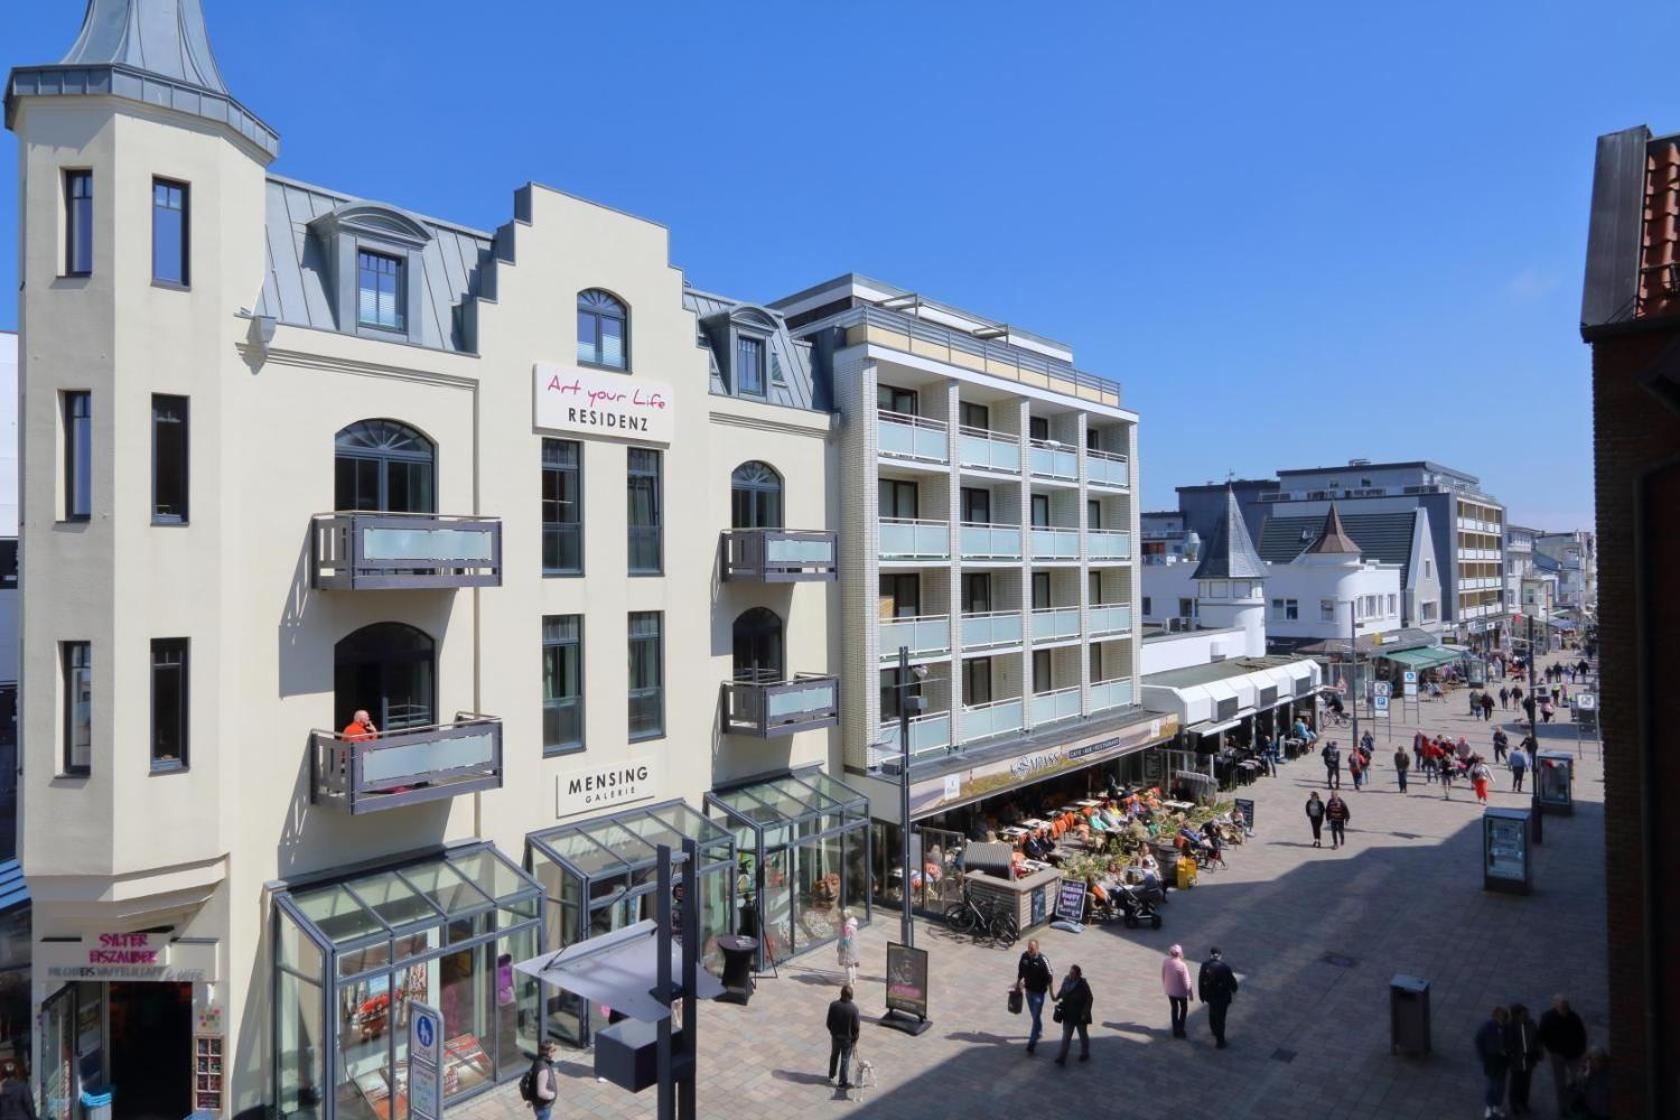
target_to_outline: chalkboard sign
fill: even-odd
[[[1087,888],[1083,880],[1063,879],[1060,885],[1057,898],[1056,913],[1057,919],[1078,925],[1083,922]]]
[[[1039,925],[1046,921],[1048,914],[1049,894],[1050,888],[1047,883],[1031,891],[1030,902],[1030,918],[1029,925]]]
[[[926,951],[909,947],[895,942],[888,942],[887,959],[886,1005],[889,1011],[903,1012],[926,1020],[928,1009],[928,955]]]
[[[1252,799],[1235,799],[1235,808],[1241,820],[1246,833],[1252,834],[1254,830],[1255,804]]]

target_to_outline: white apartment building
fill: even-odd
[[[1536,534],[1533,544],[1535,564],[1555,573],[1558,581],[1556,605],[1590,612],[1596,608],[1596,537],[1591,531],[1574,531]]]

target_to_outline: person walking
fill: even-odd
[[[1324,803],[1320,800],[1317,791],[1311,791],[1305,806],[1305,810],[1313,836],[1312,847],[1321,848],[1321,833],[1325,810]]]
[[[1338,792],[1333,792],[1325,806],[1325,816],[1329,823],[1334,848],[1338,848],[1346,843],[1344,828],[1351,819],[1351,814],[1347,805],[1340,797]]]
[[[1407,783],[1408,773],[1411,763],[1411,757],[1402,745],[1395,750],[1393,762],[1397,777],[1400,792],[1405,795],[1408,791]]]
[[[1049,961],[1041,954],[1038,939],[1030,939],[1019,960],[1016,990],[1024,992],[1025,1000],[1030,1014],[1031,1024],[1026,1050],[1028,1055],[1032,1055],[1042,1034],[1042,1013],[1047,994],[1053,985],[1054,975]]]
[[[1080,1061],[1089,1061],[1089,1027],[1092,1021],[1093,994],[1078,965],[1072,965],[1054,997],[1061,1016],[1063,1035],[1060,1051],[1054,1063],[1065,1067],[1074,1034],[1078,1034],[1081,1045]]]
[[[1501,1117],[1505,1115],[1503,1107],[1509,1063],[1506,1054],[1505,1027],[1509,1017],[1505,1007],[1495,1007],[1475,1035],[1474,1043],[1486,1084],[1484,1099],[1484,1117]]]
[[[554,1061],[558,1052],[558,1045],[551,1040],[545,1040],[538,1048],[538,1056],[534,1059],[530,1068],[521,1080],[519,1088],[522,1099],[533,1109],[535,1120],[550,1120],[558,1094],[558,1084],[554,1068]]]
[[[1223,1049],[1227,1047],[1226,1024],[1228,1009],[1238,989],[1238,982],[1232,969],[1223,959],[1221,950],[1216,946],[1209,949],[1209,959],[1203,962],[1199,970],[1197,986],[1199,999],[1208,1006],[1210,1027],[1215,1039],[1216,1048]]]
[[[1443,799],[1450,799],[1450,793],[1455,763],[1452,751],[1442,750],[1439,762],[1439,778],[1443,788]]]
[[[1538,1027],[1539,1041],[1547,1056],[1551,1069],[1558,1112],[1561,1116],[1567,1112],[1570,1094],[1577,1082],[1581,1060],[1587,1049],[1587,1032],[1581,1017],[1571,1007],[1565,996],[1560,994],[1553,997],[1552,1007],[1541,1015]]]
[[[1494,731],[1492,739],[1495,763],[1504,760],[1509,748],[1508,736],[1502,728]]]
[[[1360,790],[1366,767],[1365,757],[1359,749],[1351,750],[1348,757],[1348,771],[1353,783],[1353,788],[1356,793]]]
[[[0,1120],[38,1120],[27,1078],[20,1063],[8,1058],[0,1067],[0,1076],[4,1079],[0,1086]]]
[[[1482,718],[1486,721],[1491,721],[1491,716],[1493,708],[1493,701],[1492,696],[1484,691],[1481,702]]]
[[[1173,1038],[1187,1038],[1186,1024],[1188,1003],[1193,994],[1191,976],[1183,955],[1182,945],[1174,944],[1162,964],[1162,978],[1163,990],[1169,1000]]]
[[[1414,733],[1412,749],[1414,765],[1422,772],[1425,768],[1424,764],[1425,758],[1425,745],[1428,739],[1420,729]]]
[[[1327,788],[1340,789],[1341,754],[1336,742],[1328,741],[1322,751],[1321,756],[1326,768]]]
[[[1490,768],[1478,756],[1471,768],[1470,775],[1475,795],[1478,801],[1484,804],[1488,803],[1488,793],[1492,775]]]
[[[1502,686],[1499,691],[1499,698],[1501,709],[1509,709],[1510,691],[1508,687]]]
[[[850,1088],[849,1074],[851,1058],[860,1033],[860,1013],[853,999],[854,993],[850,984],[841,986],[839,997],[830,1003],[825,1024],[831,1039],[831,1051],[828,1070],[828,1081],[834,1082],[837,1068],[839,1077],[838,1086],[842,1091]]]
[[[1508,761],[1512,777],[1512,792],[1522,792],[1523,788],[1524,778],[1528,763],[1527,756],[1524,750],[1520,747],[1516,750],[1511,752]]]
[[[837,947],[837,962],[844,971],[847,984],[855,988],[860,960],[857,946],[858,920],[849,908],[841,911],[841,922]]]
[[[1531,1115],[1532,1110],[1529,1101],[1532,1073],[1539,1061],[1541,1052],[1537,1026],[1523,1004],[1512,1004],[1509,1010],[1510,1017],[1505,1029],[1506,1054],[1509,1068],[1508,1099],[1511,1113],[1515,1116]]]

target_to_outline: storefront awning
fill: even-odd
[[[706,794],[706,804],[719,809],[733,826],[751,829],[772,846],[786,842],[788,837],[803,837],[810,833],[839,827],[844,823],[868,820],[869,806],[868,797],[817,769],[808,769],[779,778]]]
[[[1201,736],[1212,735],[1237,726],[1241,724],[1242,720],[1254,713],[1250,712],[1235,718],[1216,723],[1208,722],[1193,725],[1187,729],[1190,733]]]
[[[658,924],[650,919],[514,965],[518,971],[644,1022],[656,1022],[670,1017],[670,1009],[653,995],[658,973]],[[697,972],[696,999],[714,999],[724,992],[723,984],[702,968]],[[681,983],[681,944],[671,943],[671,976],[674,986]]]
[[[5,913],[17,907],[29,904],[31,897],[18,859],[0,862],[0,913]]]
[[[1382,655],[1388,660],[1392,661],[1406,668],[1422,670],[1460,660],[1464,656],[1463,652],[1444,649],[1440,647],[1399,651]]]

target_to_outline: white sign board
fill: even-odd
[[[1583,710],[1594,710],[1597,706],[1596,695],[1592,693],[1577,693],[1574,699],[1574,704],[1576,708]]]
[[[1418,687],[1415,681],[1408,681],[1403,683],[1403,693],[1405,697],[1410,698],[1417,697]]]
[[[652,798],[656,791],[655,764],[650,760],[633,760],[626,762],[583,767],[562,772],[556,778],[556,817],[563,818],[604,808]]]
[[[639,442],[671,443],[674,430],[674,398],[669,384],[623,374],[603,373],[539,362],[534,366],[535,426],[539,429],[593,436],[622,438]]]
[[[1373,707],[1375,712],[1380,713],[1387,713],[1389,709],[1390,697],[1385,693],[1381,693],[1373,696]]]
[[[437,1009],[415,1002],[409,1002],[408,1096],[410,1120],[441,1120],[442,1061],[444,1028],[441,1014]]]
[[[1373,684],[1374,696],[1384,698],[1391,696],[1391,686],[1389,682],[1385,681],[1378,681]]]
[[[1416,670],[1408,669],[1403,671],[1402,676],[1403,683],[1407,685],[1416,685],[1418,678]]]

